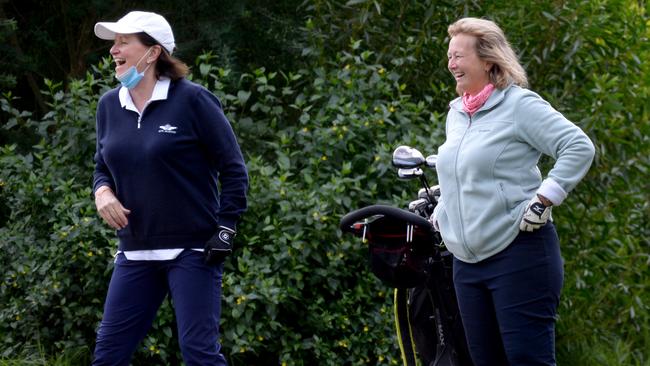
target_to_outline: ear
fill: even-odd
[[[150,53],[148,57],[147,58],[147,63],[152,63],[158,60],[159,57],[162,51],[162,49],[160,45],[153,45]]]
[[[494,64],[490,62],[486,62],[485,65],[485,69],[484,69],[486,73],[489,73],[491,70]]]

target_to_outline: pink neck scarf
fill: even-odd
[[[469,95],[469,93],[465,92],[462,97],[463,109],[471,116],[485,103],[495,88],[493,84],[488,83],[479,93],[473,96]]]

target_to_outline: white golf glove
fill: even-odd
[[[537,194],[530,201],[525,209],[524,214],[522,220],[520,224],[520,230],[530,232],[540,228],[546,224],[550,216],[551,212],[551,206],[545,206],[541,201]]]

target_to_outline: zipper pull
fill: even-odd
[[[138,116],[137,127],[137,129],[140,129],[141,125],[141,116],[142,115]]]

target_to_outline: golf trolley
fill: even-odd
[[[459,313],[453,281],[452,255],[445,247],[439,234],[427,219],[431,216],[440,196],[439,186],[429,186],[422,167],[435,169],[437,155],[424,156],[417,150],[407,146],[400,146],[393,152],[392,163],[398,170],[398,176],[402,179],[419,179],[424,187],[418,191],[418,198],[409,204],[408,210],[382,205],[373,205],[350,212],[340,220],[341,230],[359,237],[368,244],[370,267],[374,275],[387,285],[394,288],[394,308],[397,336],[404,366],[415,366],[419,357],[423,366],[472,366]]]

